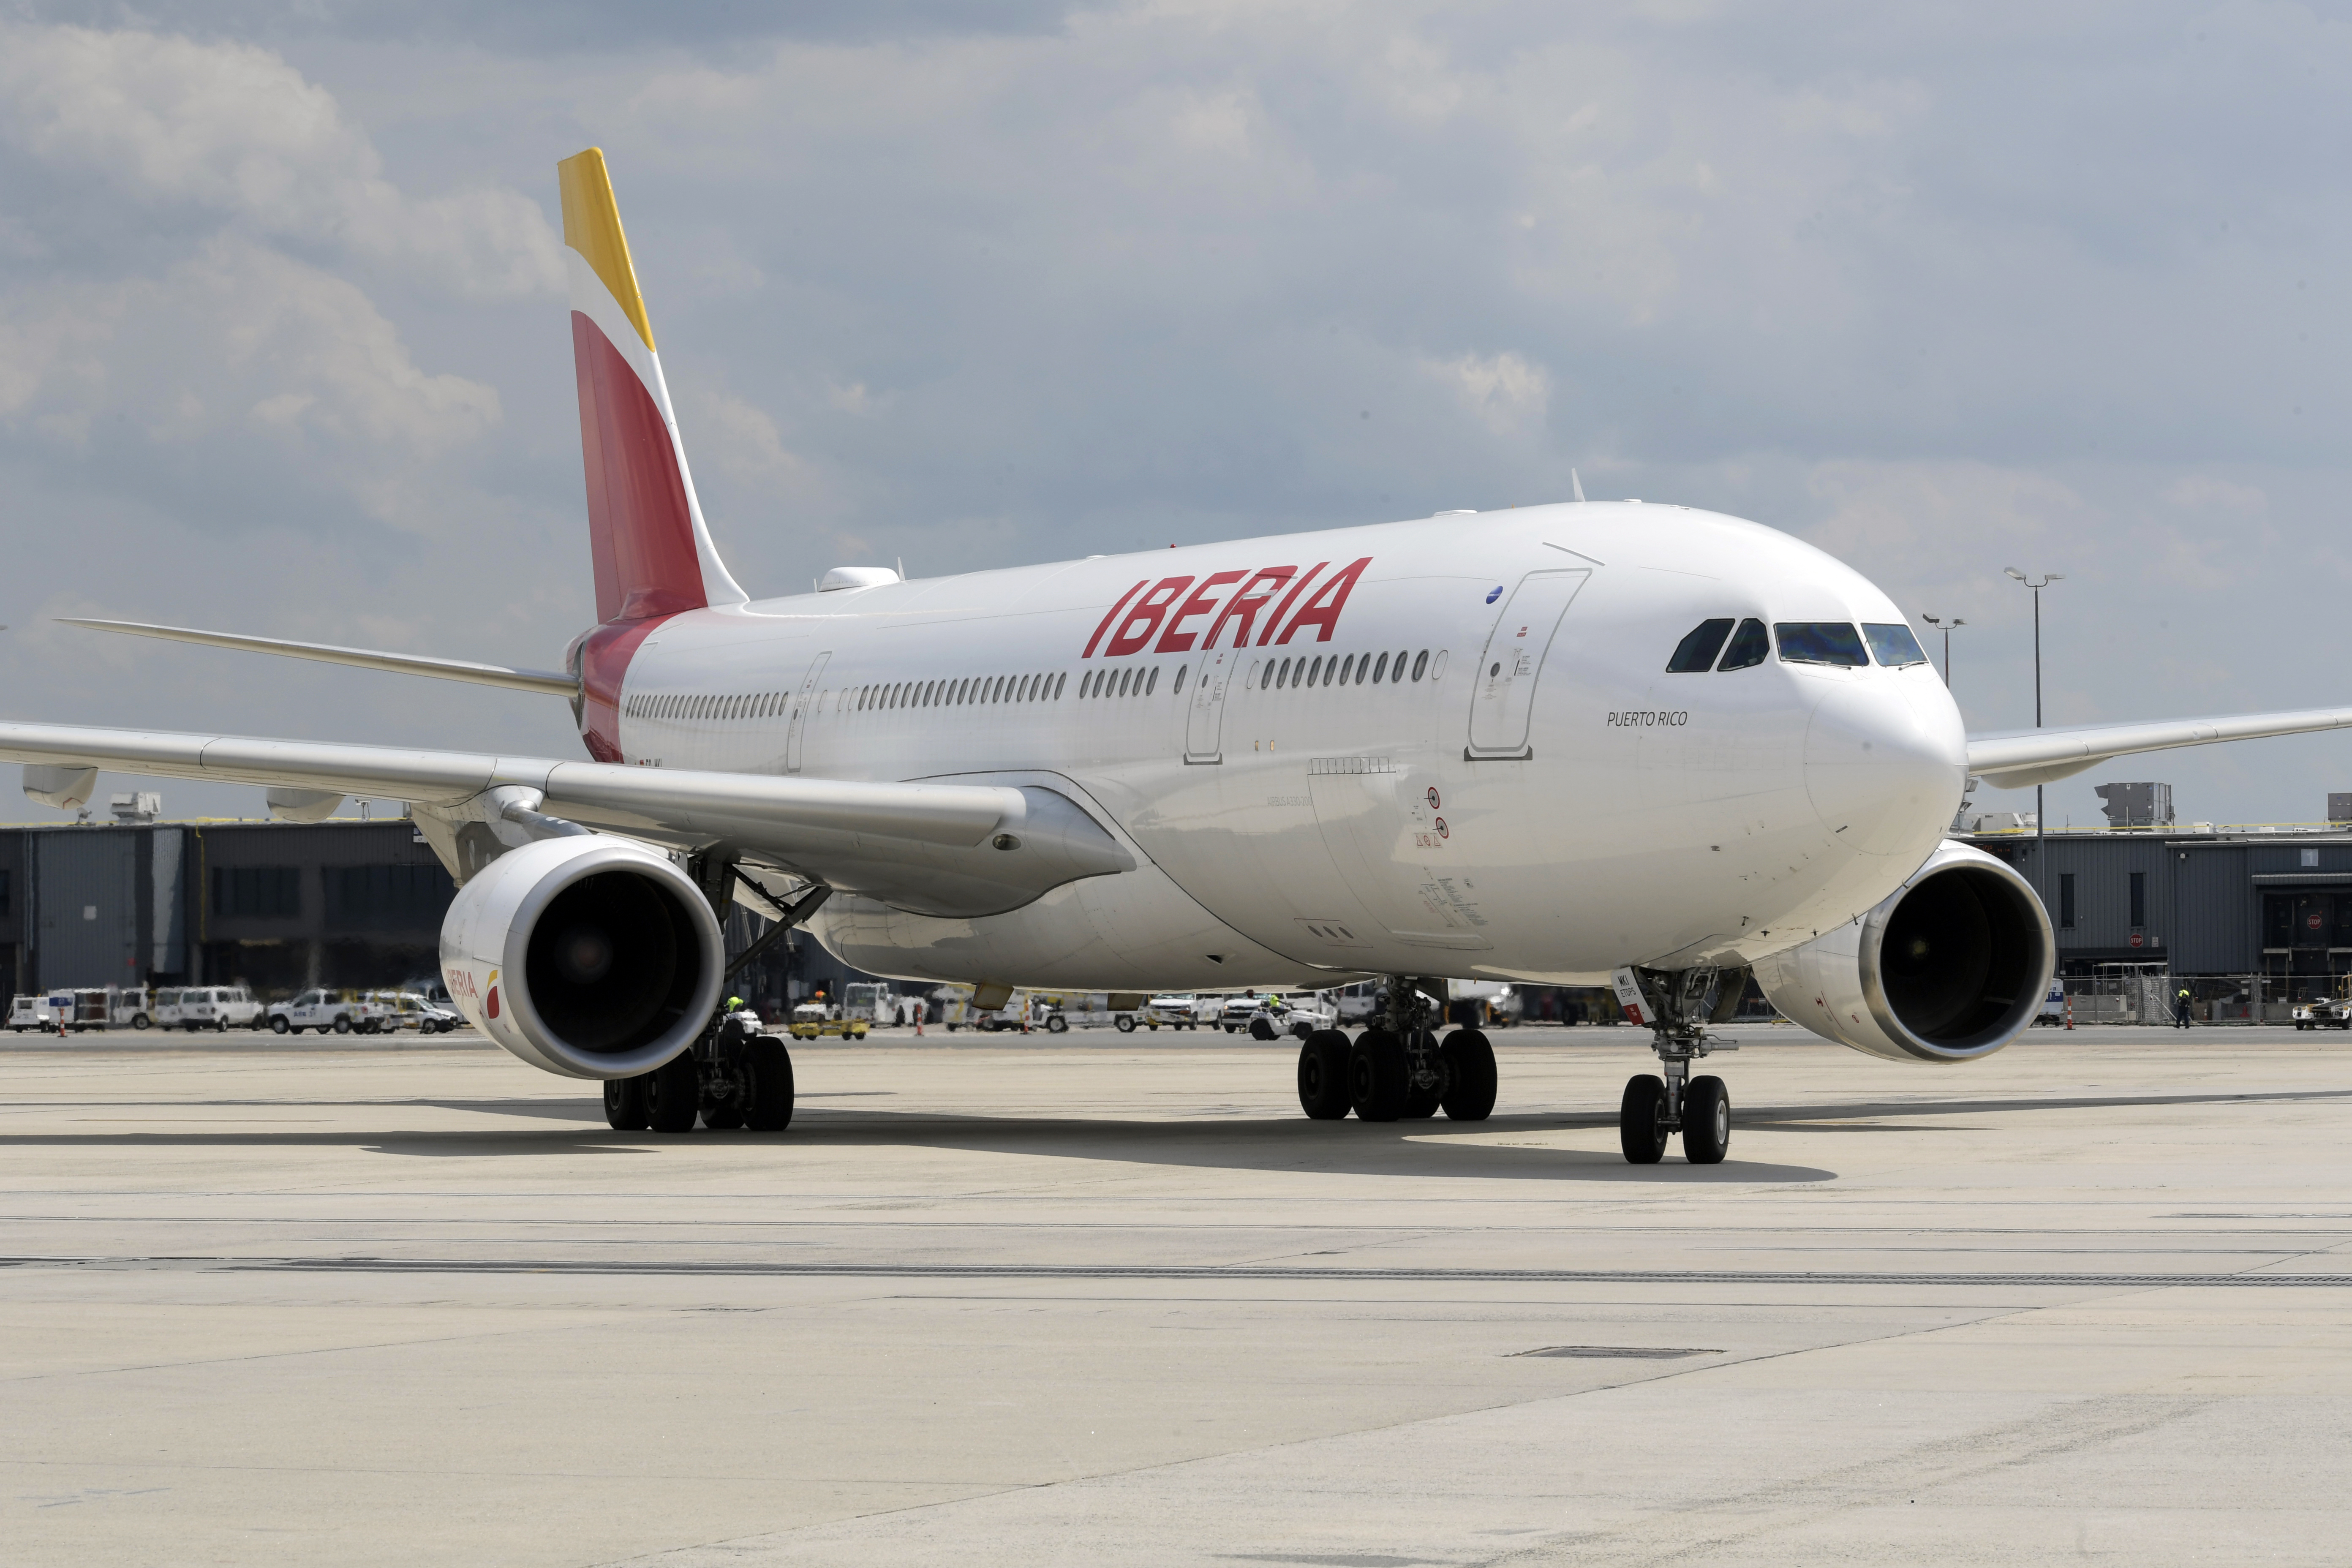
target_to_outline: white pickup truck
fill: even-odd
[[[336,989],[316,988],[301,993],[289,1001],[271,1005],[268,1010],[268,1026],[278,1034],[299,1033],[308,1026],[319,1033],[376,1032],[381,1027],[383,1012],[379,1005],[362,1003]]]

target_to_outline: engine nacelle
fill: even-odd
[[[2031,884],[2007,863],[1971,847],[1947,841],[1903,887],[1860,919],[1804,945],[1756,961],[1753,971],[1761,989],[1785,1017],[1874,1057],[1906,1061],[1951,1062],[1973,1059],[2000,1049],[2032,1022],[2046,994],[2055,963],[2054,937],[2045,910]]]
[[[702,892],[671,860],[638,846],[605,837],[545,839],[501,855],[471,878],[458,892],[443,924],[440,949],[442,973],[453,1001],[484,1034],[530,1065],[572,1077],[608,1080],[646,1072],[685,1051],[714,1015],[726,976],[722,934]]]

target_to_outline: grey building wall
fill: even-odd
[[[2325,959],[2314,959],[2312,942],[2290,963],[2264,942],[2265,899],[2312,893],[2352,901],[2352,838],[2284,837],[2277,839],[2168,837],[2158,835],[2065,834],[2047,838],[2047,875],[2039,867],[2035,839],[2027,836],[1989,836],[1975,842],[2009,861],[2042,889],[2056,932],[2062,967],[2077,973],[2101,963],[2165,962],[2179,974],[2242,974],[2270,971],[2306,973],[2316,963],[2352,973],[2352,937]],[[2304,919],[2318,911],[2329,921],[2331,938],[2352,915],[2352,904],[2315,901],[2297,908]],[[2130,917],[2130,879],[2135,872],[2146,879],[2143,922],[2135,928]],[[2063,877],[2074,878],[2074,922],[2065,925]]]
[[[29,987],[24,970],[25,950],[25,909],[31,887],[25,869],[26,835],[21,830],[0,831],[0,983],[8,985],[10,995]]]
[[[147,973],[141,947],[140,864],[145,834],[133,830],[62,829],[32,835],[34,906],[31,947],[36,985],[44,988],[142,984]]]
[[[377,987],[436,973],[438,931],[455,887],[409,822],[390,820],[377,823],[281,824],[64,825],[0,832],[0,870],[8,873],[7,901],[0,909],[0,979],[13,994],[54,987],[243,980],[271,994],[312,984]],[[295,893],[289,905],[262,912],[218,899],[221,874],[257,871],[285,879]]]

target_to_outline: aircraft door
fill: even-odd
[[[1563,615],[1590,575],[1588,569],[1529,572],[1515,589],[1496,623],[1476,671],[1469,728],[1469,754],[1474,757],[1510,758],[1526,755],[1533,697],[1544,659]]]
[[[815,698],[818,681],[830,658],[830,651],[816,654],[793,698],[787,731],[785,751],[785,773],[797,773],[802,768],[803,733],[806,717]]]
[[[1184,762],[1189,764],[1213,764],[1221,763],[1221,723],[1228,679],[1243,656],[1238,649],[1204,652],[1194,687],[1194,696],[1188,709]]]

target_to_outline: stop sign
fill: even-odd
[[[2130,947],[2138,948],[2144,944],[2144,936],[2138,932],[2133,932],[2128,939]]]

